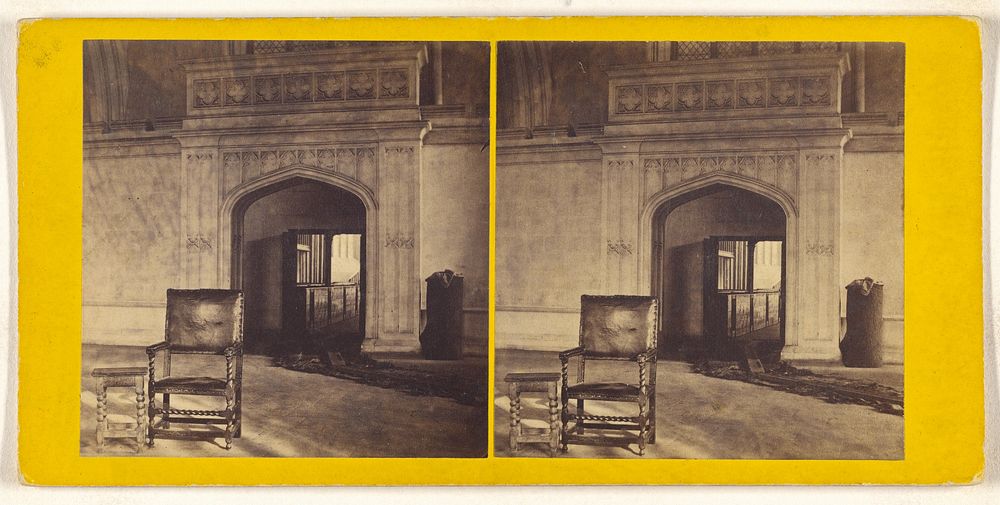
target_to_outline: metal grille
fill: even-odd
[[[796,46],[796,42],[761,42],[759,45],[759,55],[766,55],[789,54],[795,52]]]
[[[717,46],[718,58],[729,58],[749,56],[752,54],[753,47],[753,43],[749,42],[719,42]]]
[[[839,51],[839,43],[835,42],[801,42],[801,53],[835,53]]]
[[[285,41],[264,40],[260,41],[252,41],[249,48],[251,54],[269,54],[326,50],[347,47],[354,47],[371,45],[371,42],[359,41],[305,41],[301,40]]]
[[[700,60],[709,59],[711,56],[711,42],[677,42],[675,55],[677,60]]]

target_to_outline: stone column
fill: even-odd
[[[218,139],[212,138],[182,139],[181,160],[181,199],[178,211],[181,234],[179,274],[177,286],[183,288],[221,288],[218,269],[219,239],[218,215],[220,202]]]
[[[795,263],[796,276],[786,289],[795,304],[794,317],[786,332],[786,345],[782,358],[805,359],[837,359],[839,355],[840,322],[839,317],[839,273],[840,253],[839,246],[842,166],[842,148],[834,148],[802,150],[799,155],[799,216],[794,244],[790,243],[786,261]]]
[[[397,141],[382,143],[379,149],[381,158],[379,174],[378,195],[380,218],[380,237],[371,237],[381,249],[380,278],[371,280],[379,282],[378,329],[377,335],[370,335],[366,345],[369,349],[375,348],[412,351],[419,348],[419,317],[420,275],[419,270],[420,188],[421,145],[419,141]]]
[[[637,151],[624,154],[613,154],[605,153],[603,160],[602,185],[602,220],[601,227],[602,237],[601,244],[604,261],[604,277],[602,285],[606,294],[638,294],[638,262],[637,264],[638,217],[641,210],[642,197],[639,182],[639,159]]]

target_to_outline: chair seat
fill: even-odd
[[[204,394],[211,394],[224,392],[226,385],[226,380],[222,379],[202,376],[203,377],[167,377],[156,381],[154,387],[157,391],[172,392],[200,392]]]
[[[587,399],[618,400],[625,400],[630,401],[638,398],[640,391],[639,386],[623,383],[583,383],[574,385],[568,387],[567,394],[568,398]]]

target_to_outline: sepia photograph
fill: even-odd
[[[85,456],[222,457],[486,457],[488,432],[489,43],[247,40],[87,40],[83,42],[82,351],[79,452]]]
[[[904,43],[877,42],[590,42],[502,41],[498,43],[497,109],[494,430],[497,457],[518,457],[834,460],[901,460],[904,456],[903,367],[903,317]]]

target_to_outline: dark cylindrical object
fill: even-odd
[[[463,290],[464,278],[449,270],[433,273],[426,279],[427,287],[427,322],[420,336],[421,350],[425,358],[435,360],[456,360],[462,358],[463,310]]]
[[[883,284],[868,278],[855,280],[847,286],[847,304],[846,308],[847,326],[846,333],[840,344],[843,364],[848,367],[877,368],[882,366],[883,320]]]

